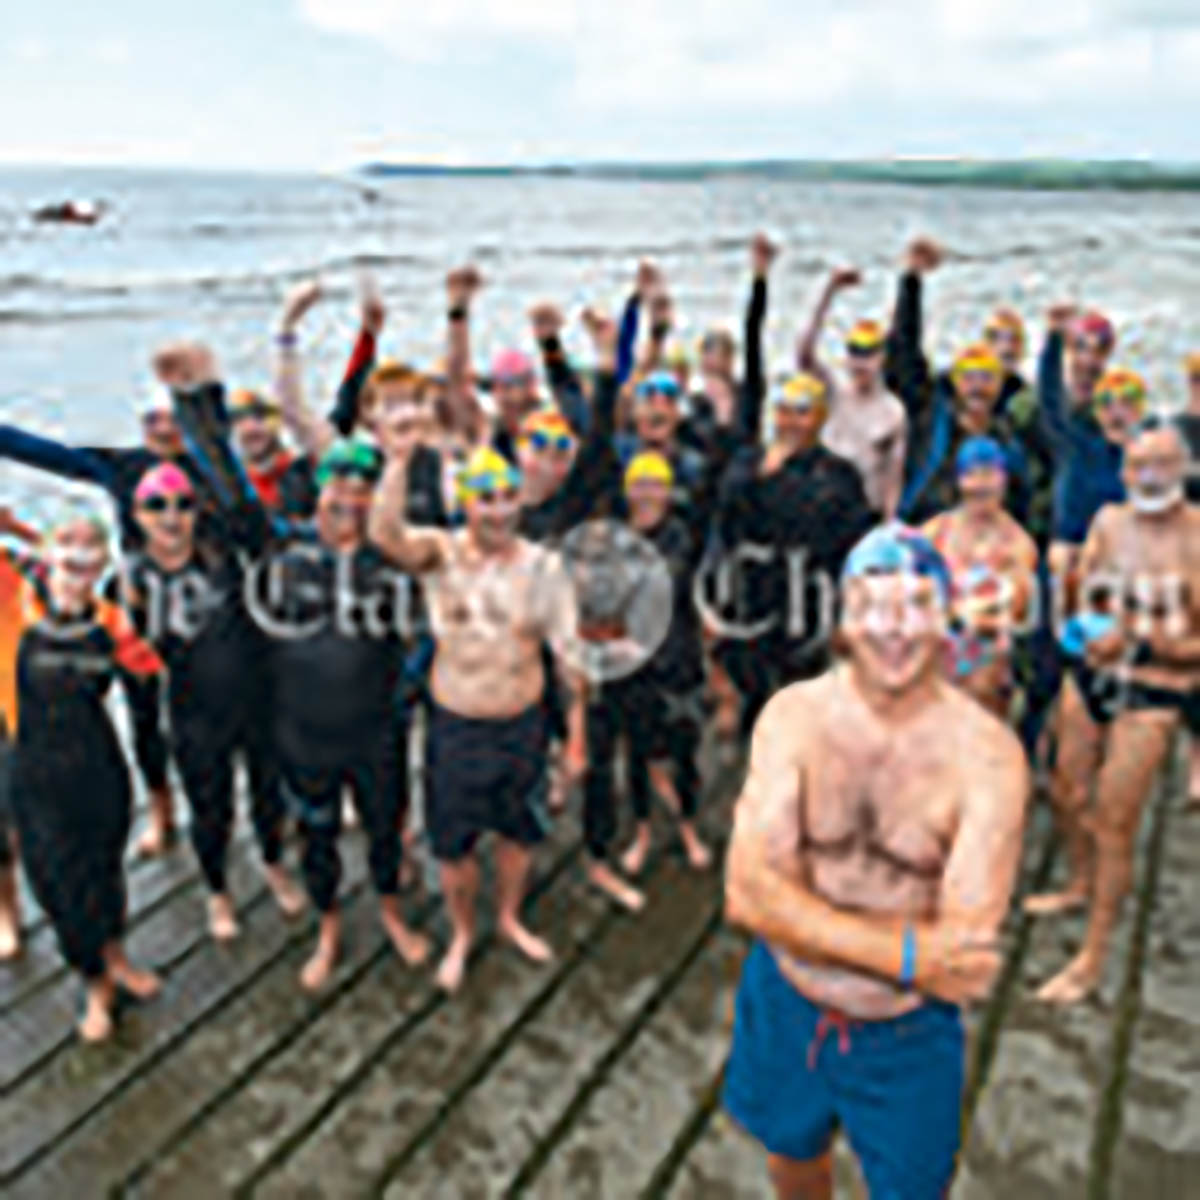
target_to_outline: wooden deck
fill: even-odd
[[[619,914],[584,886],[575,820],[565,820],[539,856],[530,920],[556,944],[558,962],[540,970],[485,942],[463,996],[447,1002],[432,989],[429,971],[409,972],[387,951],[378,929],[359,836],[344,839],[347,952],[330,989],[317,1001],[301,995],[295,979],[313,935],[309,919],[288,926],[268,902],[244,834],[230,873],[244,932],[233,948],[217,948],[203,934],[203,892],[186,846],[166,861],[131,867],[130,950],[163,971],[168,986],[162,999],[124,1016],[115,1045],[83,1049],[70,1036],[78,989],[59,964],[48,929],[35,923],[23,962],[0,972],[0,1193],[11,1200],[94,1196],[319,1198],[527,1196],[589,1198],[769,1197],[761,1157],[720,1115],[715,1092],[727,1044],[729,1003],[746,943],[722,925],[719,879],[690,874],[669,846],[651,865],[648,909],[638,920]],[[1063,961],[1081,933],[1078,919],[1031,924],[1013,913],[1007,971],[991,1005],[972,1018],[971,1130],[954,1195],[965,1200],[1094,1197],[1174,1200],[1200,1196],[1200,815],[1184,811],[1177,776],[1167,781],[1148,810],[1135,890],[1100,1000],[1061,1015],[1033,1003],[1030,987]],[[1043,812],[1031,823],[1022,888],[1054,874],[1054,847]],[[739,775],[733,768],[715,772],[705,820],[714,837],[724,836]],[[412,918],[444,937],[440,905],[414,897]],[[843,1193],[854,1195],[853,1168],[843,1160]]]

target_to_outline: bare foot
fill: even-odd
[[[108,1040],[112,1036],[114,1025],[111,1011],[113,1000],[113,991],[111,982],[105,981],[87,986],[85,1009],[77,1027],[80,1038],[84,1043],[95,1044]]]
[[[17,958],[21,952],[21,946],[19,914],[12,908],[6,904],[0,904],[0,961],[10,961]]]
[[[400,957],[408,966],[419,967],[427,961],[431,946],[425,937],[410,928],[396,910],[391,908],[385,903],[381,908],[380,917],[384,930]]]
[[[455,938],[444,956],[436,974],[435,981],[438,988],[450,995],[457,993],[460,988],[464,978],[471,948],[469,940]]]
[[[637,913],[643,909],[645,902],[643,894],[624,881],[606,863],[594,862],[588,864],[587,871],[588,879],[594,886],[627,911]],[[517,938],[513,936],[512,940],[524,951]],[[546,961],[536,957],[534,961]],[[524,929],[517,924],[516,929]]]
[[[264,866],[264,877],[280,911],[285,917],[290,919],[299,915],[305,908],[306,899],[302,890],[298,887],[284,868],[277,864]]]
[[[643,871],[651,846],[651,832],[648,826],[639,825],[634,838],[622,857],[621,862],[622,870],[631,877],[637,877]]]
[[[342,828],[350,830],[357,829],[360,825],[359,815],[357,809],[348,795],[344,795],[342,801]]]
[[[223,893],[210,895],[208,902],[210,934],[216,942],[229,942],[236,939],[240,931],[233,904],[229,896]]]
[[[553,961],[554,953],[548,943],[533,933],[518,920],[498,923],[497,932],[498,937],[514,946],[521,954],[534,963],[545,964]]]
[[[126,961],[110,962],[109,974],[113,984],[138,1001],[147,1001],[153,999],[161,992],[162,982],[159,976],[152,971],[136,968]]]
[[[1050,1004],[1065,1006],[1081,1002],[1096,990],[1100,980],[1101,970],[1090,958],[1081,953],[1057,975],[1045,984],[1037,993],[1038,999]]]
[[[321,990],[327,982],[336,964],[337,958],[337,945],[327,945],[322,938],[302,970],[300,976],[301,985],[306,991],[313,992]]]
[[[1192,753],[1188,792],[1188,807],[1192,809],[1200,809],[1200,757],[1193,751]]]
[[[712,865],[712,853],[700,837],[691,821],[681,821],[679,828],[679,833],[689,865],[694,871],[705,871]]]
[[[142,858],[158,857],[168,852],[176,842],[177,836],[174,821],[173,798],[169,788],[152,790],[149,794],[149,824],[136,845],[136,854]]]
[[[1034,894],[1026,897],[1023,903],[1024,911],[1033,916],[1055,915],[1085,908],[1089,899],[1088,891],[1084,887],[1071,885],[1059,892]]]

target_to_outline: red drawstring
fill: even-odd
[[[808,1049],[808,1070],[815,1070],[817,1057],[829,1031],[837,1029],[839,1053],[844,1054],[848,1053],[851,1045],[850,1030],[852,1019],[837,1011],[823,1009]]]

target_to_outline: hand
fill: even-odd
[[[916,969],[916,985],[920,991],[952,1004],[959,1005],[984,1001],[990,994],[1004,962],[995,937],[940,924],[927,933],[918,933]]]
[[[1057,303],[1048,310],[1046,318],[1048,332],[1053,333],[1066,334],[1074,321],[1077,314],[1077,307],[1070,303]]]
[[[202,383],[217,380],[218,374],[215,357],[209,348],[201,344],[181,341],[165,345],[156,351],[152,359],[152,365],[155,375],[163,385],[172,390],[186,391]]]
[[[778,254],[778,248],[764,233],[758,232],[751,241],[751,248],[752,268],[756,276],[765,276]]]
[[[308,280],[294,287],[286,298],[280,322],[281,331],[293,332],[307,313],[322,297],[321,284],[316,280]]]
[[[639,263],[636,279],[636,291],[640,298],[644,301],[663,288],[664,283],[662,274],[656,263],[648,259],[644,259]]]
[[[597,309],[588,306],[582,313],[581,320],[597,351],[601,353],[615,350],[618,334],[616,323],[608,315]]]
[[[551,302],[543,302],[532,307],[529,311],[529,318],[533,326],[535,337],[539,342],[558,336],[564,323],[564,319],[561,310]]]
[[[1085,653],[1088,664],[1094,667],[1100,667],[1113,664],[1120,659],[1125,648],[1126,641],[1122,632],[1114,631],[1105,634],[1091,641],[1087,644]]]
[[[912,240],[907,249],[906,256],[908,269],[918,274],[924,274],[936,270],[942,263],[944,256],[942,246],[931,238],[922,236]]]
[[[475,295],[483,285],[483,277],[473,264],[468,264],[448,272],[446,283],[448,303],[451,308],[468,307]]]
[[[842,267],[834,270],[830,277],[829,284],[830,290],[837,291],[852,287],[859,286],[862,282],[862,274],[859,269],[852,267]]]
[[[386,318],[386,308],[374,278],[363,281],[360,297],[360,321],[363,328],[377,338],[381,332]]]
[[[0,506],[0,534],[17,537],[23,540],[28,540],[31,532],[30,527],[25,524],[18,519],[12,509],[7,506]]]

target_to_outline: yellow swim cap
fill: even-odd
[[[886,332],[880,323],[873,320],[864,319],[856,322],[846,337],[845,345],[848,352],[862,354],[874,354],[882,348],[886,339]]]
[[[823,381],[814,374],[802,371],[790,377],[777,388],[772,398],[773,407],[778,407],[807,410],[811,408],[820,409],[823,413],[827,406],[827,390]]]
[[[1095,407],[1104,407],[1120,402],[1127,404],[1140,416],[1146,410],[1148,395],[1147,386],[1142,376],[1132,369],[1117,367],[1106,370],[1097,384],[1094,392],[1093,403]]]
[[[625,472],[624,483],[626,490],[639,481],[650,480],[665,484],[668,488],[672,486],[674,481],[673,470],[668,460],[659,453],[646,451],[638,454],[631,460]]]
[[[459,501],[464,504],[469,500],[485,492],[519,488],[522,479],[519,470],[498,452],[488,445],[474,451],[458,473],[457,488]]]
[[[999,390],[1003,375],[1003,366],[991,348],[985,343],[972,343],[963,349],[954,360],[951,372],[951,378],[957,387],[963,375],[972,372],[987,373],[992,376],[995,390]]]

